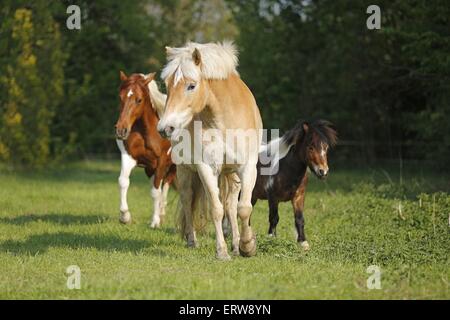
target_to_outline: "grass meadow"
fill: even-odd
[[[0,299],[450,299],[450,230],[449,225],[450,203],[450,174],[432,173],[433,167],[406,165],[400,178],[398,169],[384,170],[376,167],[354,168],[332,165],[328,181],[323,182],[311,177],[305,204],[306,234],[312,249],[306,253],[296,245],[291,203],[281,205],[277,239],[266,236],[268,225],[268,202],[258,202],[252,215],[252,224],[257,233],[257,255],[251,258],[233,257],[232,261],[222,262],[215,259],[214,233],[211,226],[199,237],[200,249],[188,249],[176,230],[177,193],[171,190],[167,217],[161,229],[152,231],[148,225],[152,208],[149,183],[141,168],[133,172],[128,199],[134,223],[126,226],[119,223],[119,199],[117,181],[120,165],[119,161],[102,161],[96,160],[73,163],[43,171],[14,171],[4,167],[0,168]],[[81,289],[68,290],[66,268],[75,264],[81,268]],[[369,275],[367,267],[377,265],[381,271],[381,289],[368,289],[366,283]]]

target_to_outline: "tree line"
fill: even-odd
[[[0,160],[18,166],[44,166],[53,161],[116,152],[113,127],[118,115],[118,71],[147,73],[161,70],[165,62],[164,45],[181,46],[187,40],[202,42],[232,39],[238,45],[240,59],[239,72],[254,94],[261,110],[265,128],[289,129],[298,119],[322,117],[331,120],[338,129],[341,141],[340,157],[349,159],[353,157],[374,161],[381,158],[404,158],[433,160],[442,164],[449,158],[450,128],[448,122],[450,111],[450,7],[445,0],[418,1],[377,1],[381,9],[381,30],[369,30],[366,26],[368,1],[322,0],[149,0],[43,1],[3,0],[0,13]],[[73,3],[81,8],[81,30],[69,30],[66,26],[66,8]]]

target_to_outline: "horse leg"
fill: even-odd
[[[153,215],[150,225],[151,228],[159,228],[161,220],[160,216],[161,214],[162,192],[163,176],[161,172],[160,168],[158,168],[155,173],[151,192],[151,195],[153,199],[154,212]]]
[[[187,246],[193,248],[197,247],[197,242],[196,235],[193,222],[193,203],[195,195],[193,185],[193,179],[196,178],[194,173],[188,168],[180,164],[177,168],[176,175],[178,183],[178,189],[183,191],[179,193],[179,202],[181,209],[180,214],[182,230],[183,234],[187,241]]]
[[[136,166],[137,162],[129,155],[124,146],[123,141],[119,140],[116,140],[118,146],[121,152],[121,171],[118,180],[120,192],[120,211],[121,213],[119,219],[121,223],[127,224],[131,223],[131,215],[128,208],[127,199],[127,192],[129,187],[130,181],[129,177],[133,168]]]
[[[167,199],[170,186],[169,182],[165,181],[164,181],[162,189],[162,193],[160,207],[160,215],[161,221],[163,221],[166,214]]]
[[[308,179],[306,174],[305,174],[298,189],[297,189],[292,201],[294,212],[295,225],[297,232],[298,236],[297,237],[297,241],[302,247],[306,251],[310,249],[309,245],[306,239],[304,228],[304,214],[303,216],[304,204],[305,194],[307,181]]]
[[[222,227],[222,223],[224,215],[224,211],[223,206],[220,200],[220,191],[218,185],[218,177],[214,173],[212,168],[208,165],[202,163],[197,165],[197,168],[200,179],[201,180],[209,201],[211,205],[211,215],[213,220],[216,233],[216,257],[220,260],[229,260],[231,259],[227,251],[227,246],[224,237]]]
[[[268,200],[269,204],[269,224],[270,224],[268,232],[269,236],[276,236],[276,228],[279,221],[278,206],[278,201],[277,201],[271,197],[270,196]]]
[[[256,238],[250,225],[250,221],[252,210],[252,203],[251,203],[253,188],[254,188],[257,176],[257,166],[250,162],[238,172],[241,183],[241,190],[238,205],[238,214],[241,220],[241,235],[239,245],[239,249],[242,256],[250,257],[256,254]]]
[[[232,249],[233,255],[239,255],[239,242],[240,238],[239,229],[237,218],[237,206],[239,198],[240,184],[236,175],[237,174],[232,174],[229,176],[222,177],[228,180],[228,193],[226,197],[226,202],[225,209],[226,217],[225,216],[224,221],[226,220],[231,228],[232,238]]]

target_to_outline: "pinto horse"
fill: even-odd
[[[261,175],[262,164],[258,161],[258,178],[252,196],[253,205],[260,199],[269,200],[269,235],[276,236],[276,227],[279,221],[278,206],[279,202],[291,201],[294,211],[295,225],[298,235],[297,240],[306,251],[309,247],[304,231],[304,220],[303,213],[306,188],[308,180],[307,167],[320,179],[325,179],[328,174],[327,150],[337,143],[337,135],[336,131],[330,122],[323,120],[318,120],[313,122],[299,121],[295,127],[287,132],[280,138],[271,141],[260,149],[261,153],[268,151],[270,157],[277,160],[271,163],[271,168],[279,168],[275,174]],[[271,150],[277,154],[270,154]]]
[[[241,79],[236,70],[237,62],[236,48],[231,42],[200,44],[192,42],[181,48],[166,48],[168,61],[162,72],[168,91],[168,95],[164,114],[158,125],[159,131],[171,140],[173,146],[172,157],[176,156],[175,150],[189,139],[189,155],[183,154],[183,163],[177,162],[177,180],[179,185],[181,210],[180,215],[182,235],[186,238],[188,246],[193,247],[197,246],[195,222],[199,214],[209,212],[213,220],[216,234],[216,258],[223,260],[230,260],[222,228],[224,214],[228,216],[232,231],[232,247],[234,255],[253,256],[256,251],[256,239],[250,225],[250,217],[252,212],[251,195],[256,179],[256,167],[259,148],[262,138],[262,122],[259,111],[252,93]],[[214,142],[206,140],[205,135],[214,133]],[[195,156],[196,150],[204,148],[199,160]],[[237,221],[238,214],[242,222],[240,236]],[[232,146],[236,140],[245,140],[249,142]],[[229,135],[237,134],[236,139],[226,139]],[[208,210],[196,210],[205,206]],[[239,137],[239,132],[246,135]]]
[[[159,227],[165,212],[169,187],[173,182],[176,175],[176,167],[171,161],[169,141],[161,137],[157,130],[157,124],[159,120],[159,114],[163,112],[166,96],[159,91],[154,80],[155,72],[148,75],[138,74],[133,74],[128,77],[121,70],[120,75],[121,83],[119,96],[121,105],[119,118],[115,126],[116,131],[117,143],[121,153],[121,170],[119,178],[120,196],[120,222],[126,224],[131,223],[131,216],[127,202],[127,193],[130,181],[129,177],[133,168],[137,166],[144,167],[146,175],[152,179],[151,195],[153,199],[154,213],[150,226],[154,228]]]

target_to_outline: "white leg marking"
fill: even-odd
[[[153,199],[154,212],[151,224],[151,228],[158,228],[160,225],[160,215],[161,205],[162,195],[161,184],[156,188],[155,188],[152,183],[151,195]]]
[[[160,208],[160,215],[161,217],[165,216],[166,212],[165,210],[167,205],[167,198],[170,186],[168,182],[164,183],[162,190]]]
[[[310,249],[309,243],[307,241],[303,241],[302,243],[301,241],[301,245],[304,250],[307,251]]]
[[[136,166],[137,162],[128,154],[122,140],[116,140],[118,146],[121,152],[121,170],[120,175],[118,180],[119,184],[120,192],[120,210],[121,214],[119,220],[123,223],[130,223],[131,219],[131,215],[128,208],[127,199],[127,192],[129,187],[130,181],[129,177],[133,168]]]

